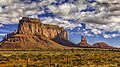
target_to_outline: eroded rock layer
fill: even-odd
[[[63,30],[65,29],[56,25],[42,24],[39,19],[28,18],[24,17],[24,18],[20,20],[18,28],[18,34],[23,34],[36,35],[43,35],[49,38],[61,37],[65,39],[67,39],[67,31]]]

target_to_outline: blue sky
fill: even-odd
[[[63,27],[68,31],[69,35],[69,40],[75,43],[79,43],[82,35],[86,37],[88,41],[92,46],[93,43],[100,42],[105,42],[110,45],[113,46],[120,47],[120,39],[119,41],[120,35],[120,8],[120,1],[118,0],[79,0],[0,0],[0,40],[2,40],[5,34],[12,32],[17,29],[17,26],[20,18],[24,16],[25,17],[38,18],[40,19],[42,23],[49,24],[60,25],[58,26]]]

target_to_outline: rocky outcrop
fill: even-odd
[[[114,47],[110,46],[107,44],[103,42],[99,42],[94,44],[93,43],[92,47],[99,48],[112,48]]]
[[[22,34],[35,35],[43,35],[47,37],[52,39],[53,38],[57,37],[61,37],[65,39],[67,39],[67,31],[63,30],[65,29],[56,25],[42,24],[39,19],[30,18],[24,17],[22,17],[24,18],[20,20],[18,28],[18,34]]]
[[[67,36],[68,38],[67,33],[67,31],[63,30],[65,29],[56,25],[42,24],[39,19],[31,18],[23,17],[19,22],[18,30],[16,30],[16,31],[6,35],[2,42],[1,41],[2,48],[8,48],[13,49],[13,48],[17,49],[15,48],[20,49],[62,49],[69,48],[65,46],[74,46],[75,44],[69,41],[68,42]]]
[[[91,45],[87,43],[87,39],[83,36],[81,38],[81,42],[77,44],[81,47],[91,47]]]

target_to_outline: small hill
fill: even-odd
[[[107,44],[103,42],[99,42],[94,44],[93,43],[92,47],[99,48],[112,48],[114,47],[110,46]]]

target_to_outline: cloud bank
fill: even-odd
[[[0,23],[5,24],[18,23],[20,18],[24,16],[32,17],[36,18],[40,18],[43,23],[53,24],[58,25],[62,27],[68,28],[72,30],[73,29],[76,27],[82,27],[81,23],[87,24],[86,25],[86,27],[83,32],[84,34],[89,36],[93,35],[97,35],[101,34],[106,38],[110,38],[118,36],[120,36],[119,34],[120,32],[120,0],[97,0],[93,2],[89,2],[94,0],[67,0],[69,1],[63,0],[38,0],[34,1],[28,0],[0,0]],[[108,34],[105,33],[107,32],[114,32],[117,31],[117,33],[113,34],[114,33]],[[80,32],[79,29],[78,32]]]

